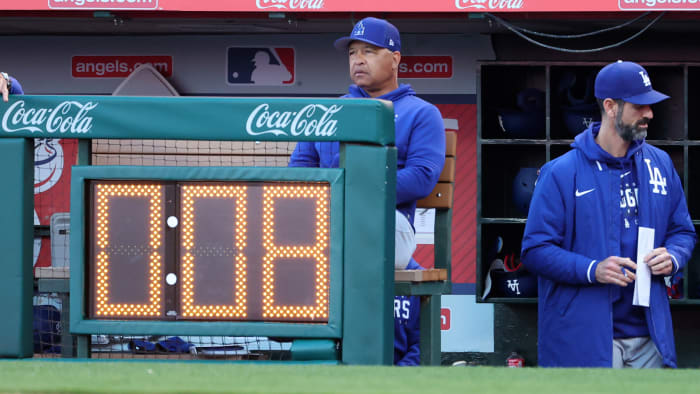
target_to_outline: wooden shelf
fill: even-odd
[[[522,218],[481,218],[479,223],[486,224],[525,224],[527,220],[528,219]]]

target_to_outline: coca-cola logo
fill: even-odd
[[[324,5],[323,0],[256,0],[256,5],[258,9],[268,9],[272,8],[274,9],[283,10],[304,9],[315,10],[322,9]]]
[[[97,107],[98,103],[91,102],[83,103],[75,101],[65,101],[60,103],[53,108],[25,108],[25,103],[22,99],[12,104],[5,112],[2,118],[2,130],[7,133],[12,133],[20,131],[28,131],[32,133],[60,133],[81,134],[88,133],[92,127],[92,117],[87,116],[89,111]]]
[[[456,8],[461,9],[488,9],[492,10],[505,9],[522,9],[524,0],[455,0],[455,4]]]
[[[320,104],[309,104],[305,106],[298,111],[278,111],[270,110],[270,105],[266,103],[258,105],[250,114],[246,122],[246,132],[250,135],[255,136],[265,134],[272,134],[276,136],[298,136],[302,135],[306,136],[327,137],[334,135],[337,131],[337,121],[332,117],[344,107],[336,105],[327,106]]]

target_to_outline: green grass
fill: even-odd
[[[468,393],[481,394],[485,393],[514,394],[532,393],[543,394],[606,393],[623,394],[665,393],[674,394],[700,392],[700,370],[642,370],[506,368],[502,367],[422,367],[416,368],[269,364],[160,362],[119,362],[45,361],[28,360],[24,361],[0,361],[0,392],[181,392],[204,393],[226,392],[245,393]]]

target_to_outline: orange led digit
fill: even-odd
[[[262,242],[264,250],[262,274],[263,285],[262,298],[262,318],[279,320],[304,318],[309,319],[328,319],[329,274],[328,247],[329,217],[328,186],[315,185],[289,184],[287,185],[266,185],[263,189],[263,238]],[[315,202],[315,230],[314,245],[278,245],[275,240],[276,216],[275,202],[284,199],[309,199]],[[315,289],[313,305],[289,305],[281,304],[276,294],[276,282],[283,279],[276,276],[276,269],[278,264],[295,264],[283,259],[308,258],[315,262]]]
[[[94,277],[95,281],[95,314],[99,317],[151,317],[161,315],[163,307],[162,292],[162,276],[163,258],[161,253],[162,245],[162,222],[163,193],[161,184],[131,184],[105,183],[96,185],[96,204],[95,208],[96,224],[94,245],[96,260]],[[113,203],[127,196],[131,199],[142,201],[147,205],[148,243],[113,244],[111,239],[120,237],[111,226],[114,221]],[[112,275],[117,267],[113,266],[118,255],[121,266],[133,261],[139,261],[146,255],[148,292],[146,303],[115,302],[114,285]],[[135,223],[125,222],[125,226],[139,226]],[[119,267],[123,271],[129,267]]]
[[[182,200],[181,217],[182,221],[181,236],[181,283],[180,287],[181,313],[183,318],[245,318],[247,314],[247,260],[244,252],[247,240],[247,189],[245,185],[184,185],[182,189]],[[230,240],[231,244],[235,245],[235,258],[230,262],[234,267],[235,285],[234,289],[234,304],[223,305],[213,304],[200,304],[195,301],[198,290],[195,284],[195,274],[198,262],[197,258],[198,254],[207,255],[226,255],[229,248],[225,246],[219,247],[209,247],[203,246],[198,249],[198,236],[195,232],[195,224],[200,218],[196,217],[195,204],[206,199],[235,200],[230,206],[235,208],[235,223],[231,223],[235,239]]]

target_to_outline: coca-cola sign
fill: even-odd
[[[74,134],[84,134],[89,132],[92,127],[92,117],[88,116],[88,112],[97,107],[99,103],[91,102],[82,103],[75,101],[64,101],[51,108],[25,108],[25,101],[20,100],[13,103],[5,112],[2,118],[2,130],[7,133],[12,133],[22,131],[27,131],[33,133],[44,133],[51,134],[56,133],[63,134],[67,133]]]
[[[341,110],[344,106],[334,105],[327,106],[320,104],[309,104],[305,106],[297,111],[277,111],[270,109],[270,104],[264,103],[257,106],[249,115],[246,122],[246,130],[247,134],[254,136],[266,134],[272,134],[276,136],[302,136],[329,137],[334,135],[337,131],[337,120],[332,117]]]
[[[496,10],[520,10],[523,6],[523,0],[455,0],[455,4],[456,8],[461,9],[473,9]]]
[[[321,10],[324,6],[323,0],[256,0],[256,7],[259,9],[290,10]]]

